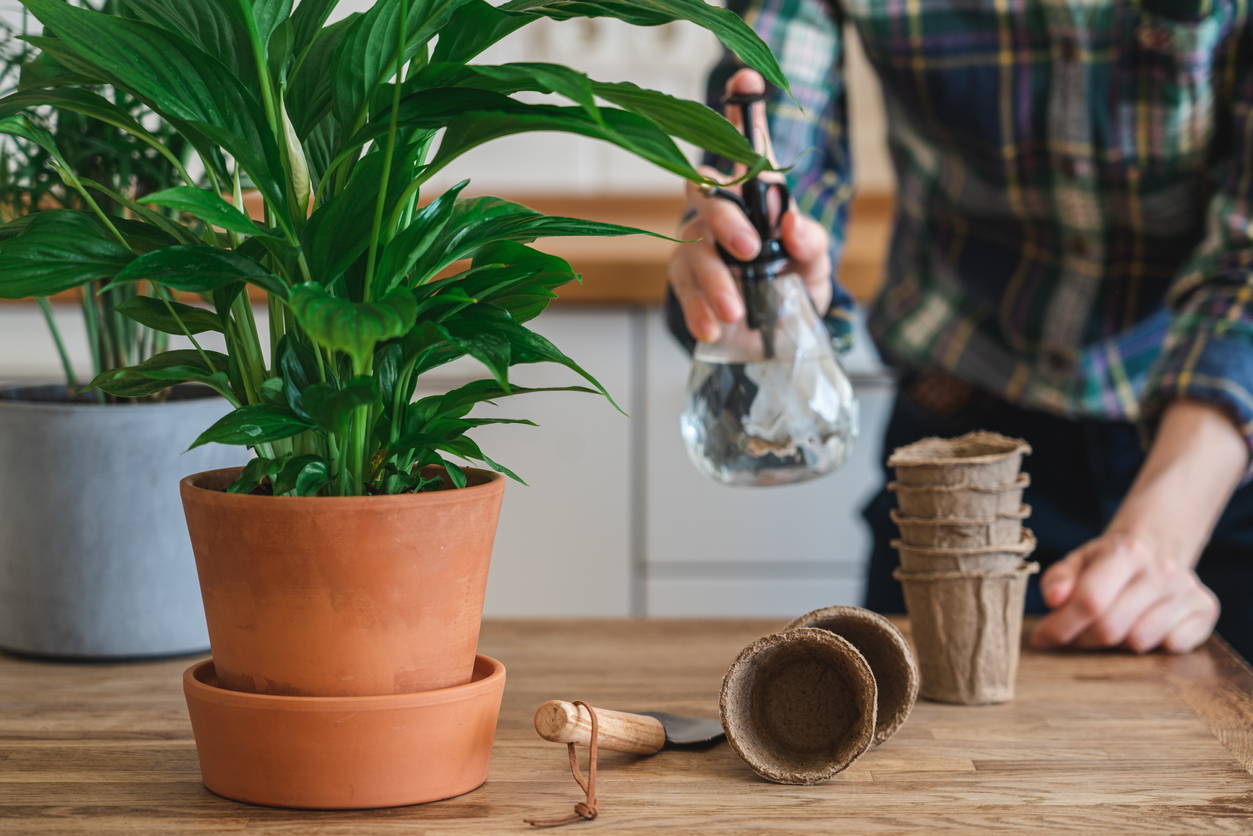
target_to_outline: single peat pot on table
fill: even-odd
[[[720,700],[721,719],[730,745],[753,770],[767,780],[787,784],[811,784],[821,782],[848,767],[869,748],[875,736],[877,688],[870,664],[852,643],[824,629],[806,627],[763,636],[743,650],[724,676]]]

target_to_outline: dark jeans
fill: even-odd
[[[1044,568],[1084,542],[1099,535],[1130,486],[1145,456],[1136,427],[1125,423],[1086,419],[1073,420],[1017,407],[991,395],[975,391],[947,402],[943,410],[923,406],[917,377],[903,380],[884,439],[884,461],[892,449],[926,436],[952,436],[982,428],[1028,440],[1034,451],[1023,463],[1032,480],[1023,500],[1033,508],[1029,524],[1040,544],[1033,558]],[[1253,659],[1253,485],[1246,485],[1237,492],[1221,518],[1197,568],[1200,579],[1220,598],[1222,610],[1217,628],[1220,634],[1247,659]],[[896,499],[884,489],[863,510],[874,540],[868,575],[866,607],[880,612],[897,613],[905,611],[900,586],[890,575],[899,561],[889,542],[898,535],[888,516]],[[1046,613],[1036,575],[1028,588],[1027,612]]]

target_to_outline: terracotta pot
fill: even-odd
[[[490,558],[504,487],[501,475],[471,469],[468,488],[406,495],[333,498],[300,498],[229,494],[222,490],[237,477],[237,468],[188,476],[180,486],[195,555],[218,682],[234,691],[320,697],[402,694],[467,684],[473,669]]]
[[[343,698],[293,697],[239,693],[217,687],[213,661],[201,662],[185,671],[183,682],[205,786],[217,794],[240,801],[273,806],[321,809],[371,808],[416,804],[460,795],[481,785],[486,779],[505,680],[505,666],[490,657],[478,656],[470,684],[413,694]]]

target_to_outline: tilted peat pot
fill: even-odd
[[[115,659],[168,656],[203,652],[208,645],[193,559],[174,486],[189,469],[222,467],[240,462],[245,454],[237,448],[210,444],[184,453],[202,429],[229,411],[228,402],[199,386],[179,387],[167,401],[100,404],[87,399],[71,400],[65,385],[0,387],[0,605],[0,648],[19,653],[56,658]]]

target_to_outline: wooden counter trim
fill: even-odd
[[[1166,666],[1169,681],[1176,695],[1196,713],[1223,744],[1236,757],[1246,770],[1253,774],[1253,668],[1221,638],[1215,637],[1196,653],[1168,658]]]
[[[572,284],[558,290],[559,305],[658,305],[664,297],[667,261],[676,244],[664,240],[640,236],[629,236],[620,238],[548,239],[539,242],[538,247],[567,259],[584,278],[582,284]],[[891,229],[894,197],[886,193],[864,193],[854,198],[839,277],[856,299],[863,302],[872,298],[880,283]],[[592,196],[546,195],[518,195],[510,198],[545,213],[621,224],[673,235],[683,208],[681,197],[650,194]],[[54,296],[56,303],[74,304],[77,291]],[[260,291],[250,287],[254,300],[264,299]]]

